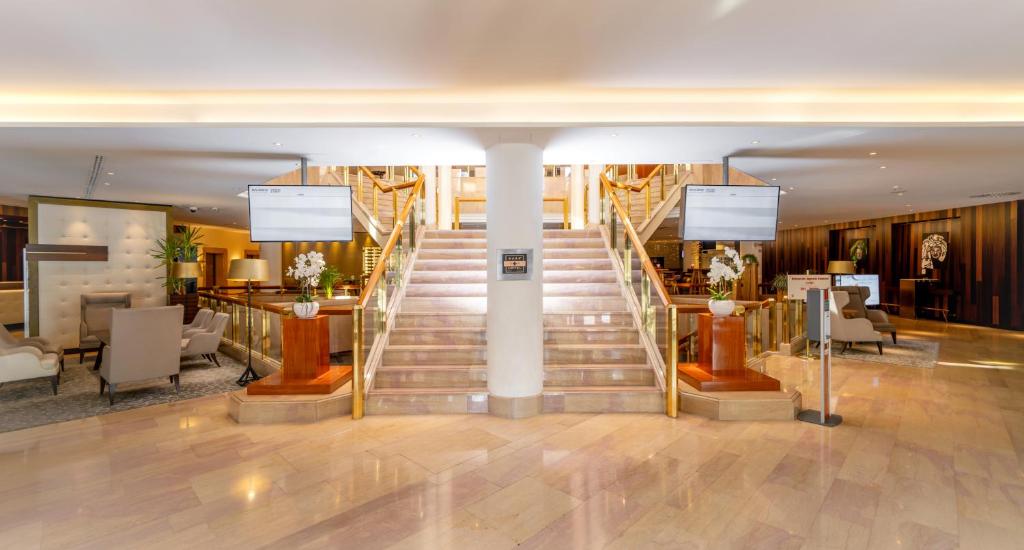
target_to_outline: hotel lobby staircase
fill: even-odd
[[[454,231],[427,231],[412,270],[411,277],[381,362],[373,378],[367,400],[367,414],[487,413],[486,302],[486,245],[485,230]],[[598,231],[545,230],[544,261],[544,353],[545,359],[544,412],[659,412],[664,399],[639,338],[639,330],[623,296],[609,253]]]

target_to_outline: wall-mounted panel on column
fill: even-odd
[[[489,408],[491,414],[515,418],[541,413],[543,384],[543,174],[542,151],[538,146],[526,143],[501,143],[487,149],[487,247],[488,261],[487,290],[487,345]],[[525,268],[526,274],[519,273]]]

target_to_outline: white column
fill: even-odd
[[[588,202],[587,223],[596,225],[600,222],[600,175],[603,165],[595,164],[590,164],[588,167],[588,172],[587,176],[588,180],[587,190]]]
[[[437,177],[436,179],[437,170],[437,166],[423,166],[419,168],[424,175],[424,185],[425,201],[424,206],[425,210],[426,226],[430,228],[436,227],[437,221],[437,193]]]
[[[264,283],[269,286],[277,286],[282,284],[282,244],[274,242],[265,242],[259,244],[260,252],[260,258],[268,261],[270,272],[270,280]]]
[[[488,273],[487,278],[487,343],[489,406],[491,414],[514,418],[534,415],[541,412],[543,384],[543,205],[543,168],[541,147],[528,143],[501,143],[486,149],[487,178],[486,191]],[[533,249],[529,280],[498,280],[501,249]]]
[[[437,221],[438,229],[452,229],[452,166],[438,166],[437,199]]]
[[[586,213],[584,209],[585,186],[584,165],[571,165],[569,201],[570,199],[570,227],[573,229],[583,229],[586,224]]]

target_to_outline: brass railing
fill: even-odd
[[[662,376],[659,380],[665,391],[665,412],[670,418],[678,415],[678,320],[676,308],[661,278],[646,252],[624,208],[614,191],[615,185],[602,174],[604,193],[602,198],[601,223],[607,228],[609,240],[622,274],[622,283],[638,304],[642,327],[648,338],[649,346],[657,347],[658,353],[651,358],[652,362]]]
[[[398,219],[399,209],[398,191],[414,187],[418,181],[422,180],[422,174],[414,167],[406,167],[406,181],[396,184],[387,184],[383,182],[366,166],[359,166],[359,179],[357,187],[357,199],[365,205],[364,188],[361,181],[364,174],[372,184],[373,193],[372,200],[372,211],[374,216],[380,221],[379,204],[379,198],[381,193],[390,195],[392,206],[393,221]],[[419,178],[415,180],[409,180],[409,171],[415,172]],[[388,167],[388,171],[393,173],[395,167]]]
[[[629,215],[629,219],[632,223],[632,197],[634,193],[644,193],[644,202],[645,220],[650,218],[652,205],[651,194],[652,182],[656,176],[661,175],[660,182],[660,200],[664,200],[666,196],[666,185],[664,177],[664,171],[665,165],[659,164],[637,184],[628,183],[635,178],[635,165],[627,165],[627,182],[620,182],[617,178],[618,168],[610,165],[605,168],[601,174],[602,181],[605,185],[605,189],[612,188],[626,191],[625,197],[626,201],[625,210]],[[611,178],[607,177],[610,169],[615,171]],[[677,172],[673,171],[677,180]]]
[[[453,225],[453,229],[458,230],[461,228],[462,203],[486,203],[486,197],[454,197]],[[562,225],[563,229],[570,229],[570,224],[569,201],[568,197],[546,197],[542,199],[544,203],[557,202],[562,204]]]
[[[410,187],[411,191],[400,211],[396,211],[393,228],[382,250],[380,260],[369,276],[366,284],[352,309],[353,321],[353,339],[352,418],[358,419],[364,416],[366,395],[382,353],[390,323],[398,310],[392,306],[397,293],[404,288],[407,271],[420,244],[418,229],[422,229],[425,217],[423,196],[424,175],[417,169],[410,167],[417,179],[391,188]]]

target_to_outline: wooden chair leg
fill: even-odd
[[[105,387],[106,387],[106,383],[105,379],[101,376],[99,380],[100,384],[100,388],[99,393],[102,397]]]
[[[79,362],[82,363],[84,362],[85,351],[80,351],[80,358]]]
[[[218,360],[216,354],[210,354],[210,355],[217,367],[221,367],[221,365]]]
[[[893,344],[896,345],[897,343],[897,336],[895,331],[893,331],[892,333],[891,331],[891,336]]]
[[[59,374],[50,377],[50,379],[52,390],[54,395],[57,395],[58,391],[59,379]]]
[[[883,355],[883,345],[881,341],[877,342],[876,342],[878,349],[880,355]]]
[[[180,393],[180,374],[170,375],[170,379],[173,384],[174,384],[176,393]]]
[[[108,396],[109,404],[112,406],[114,403],[115,394],[116,390],[116,384],[110,383],[108,390]]]

